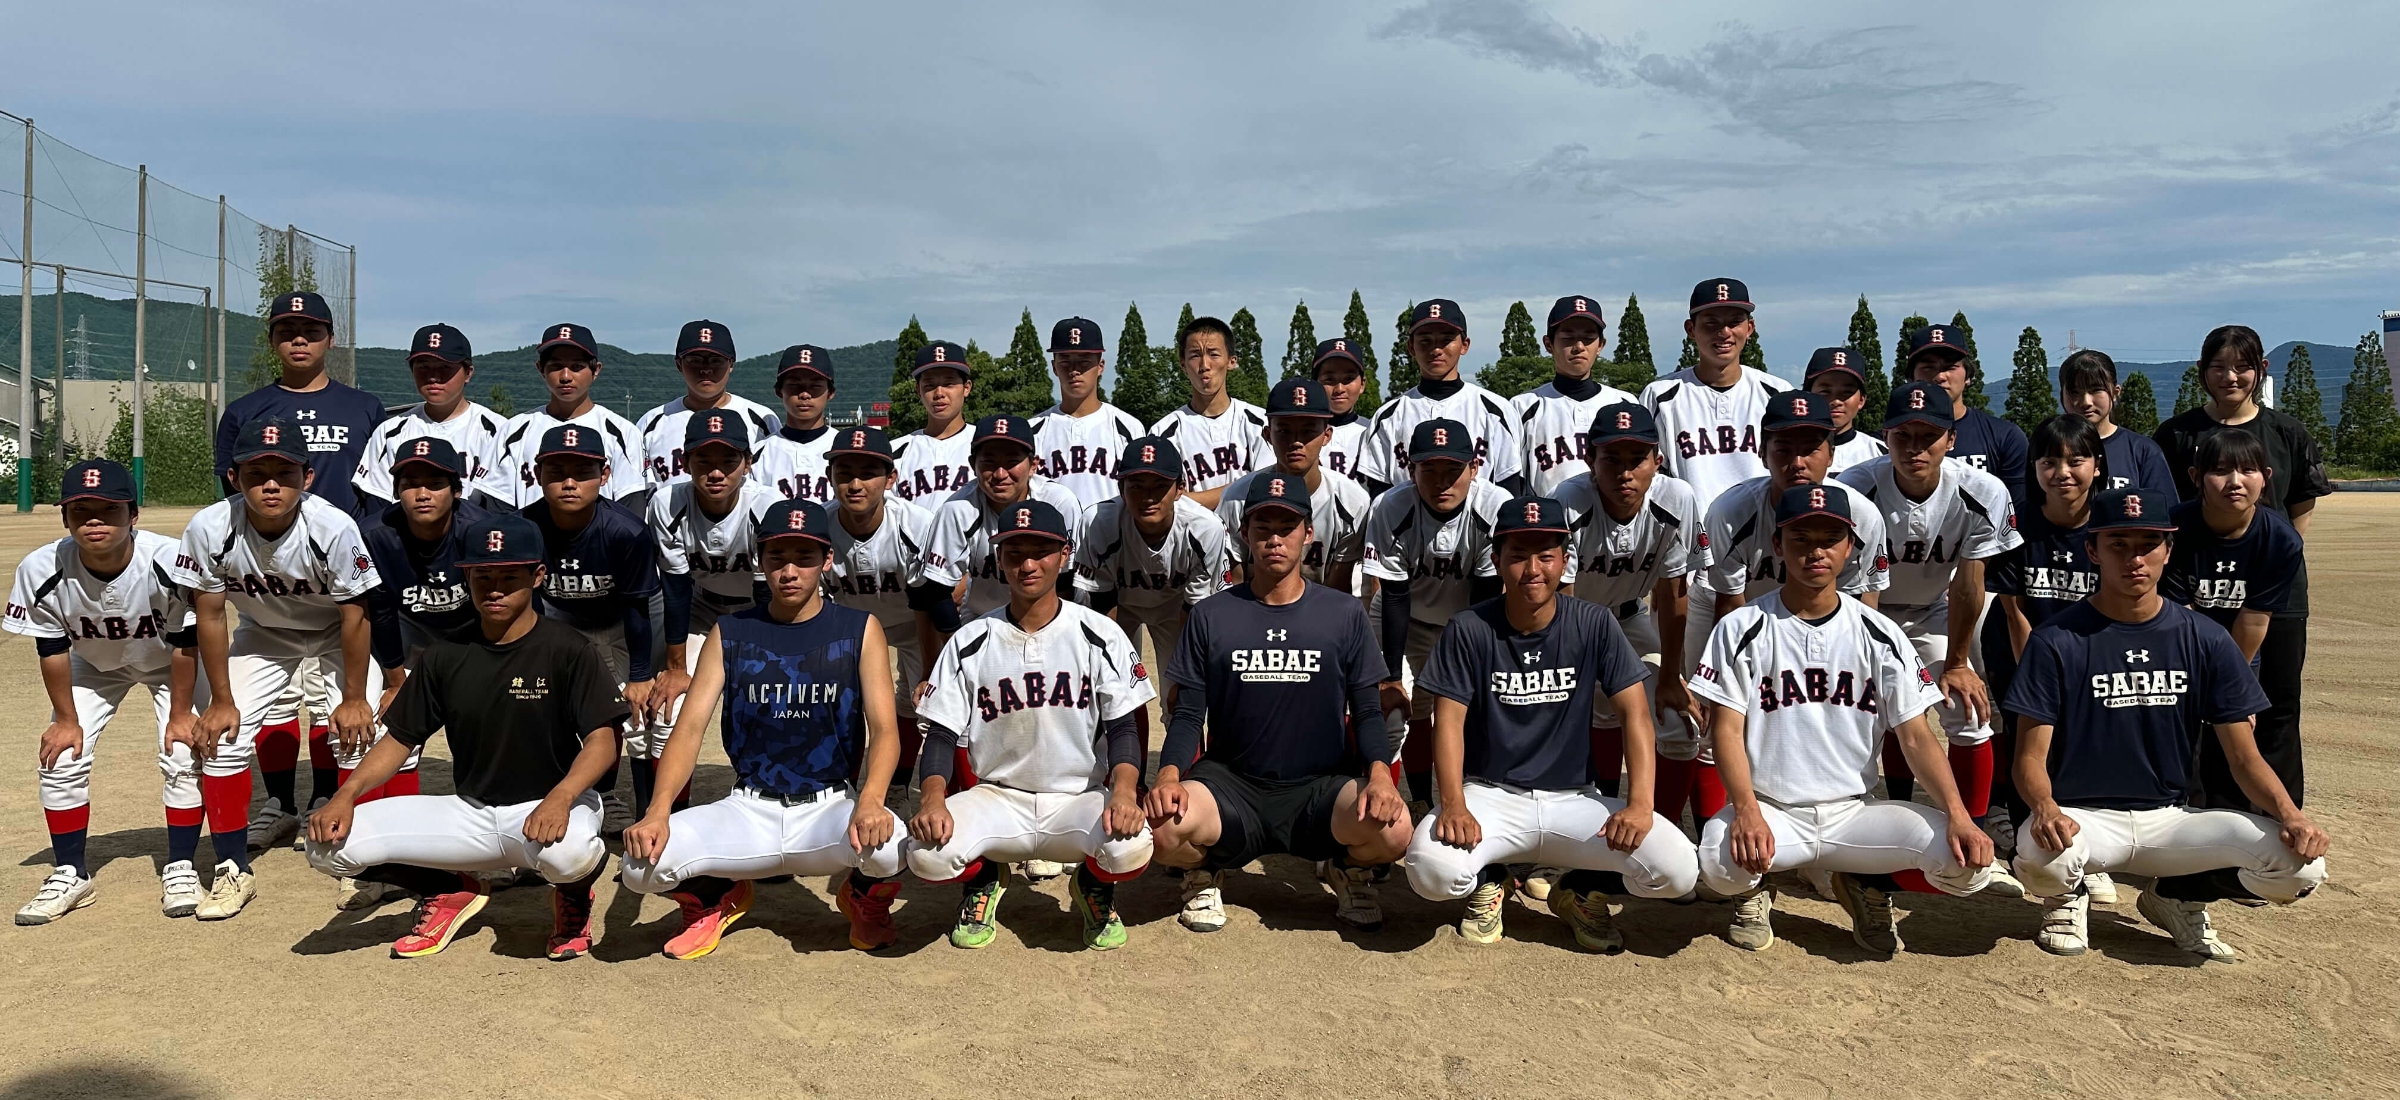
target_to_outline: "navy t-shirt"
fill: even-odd
[[[372,395],[329,378],[321,390],[302,392],[289,390],[272,383],[230,402],[217,427],[214,450],[215,467],[221,476],[229,468],[241,425],[265,416],[277,416],[299,427],[310,448],[309,466],[315,476],[309,491],[354,517],[366,518],[351,484],[373,428],[386,417],[382,401]],[[225,484],[229,496],[233,486]]]
[[[382,582],[369,599],[376,629],[377,658],[388,668],[397,663],[387,660],[400,644],[396,626],[402,619],[433,637],[448,638],[478,624],[478,615],[469,595],[465,575],[456,565],[466,530],[486,516],[484,511],[464,501],[456,506],[448,533],[430,544],[411,536],[400,504],[388,505],[378,518],[362,526],[362,537]]]
[[[659,586],[654,543],[646,526],[624,509],[601,503],[593,509],[593,518],[581,531],[565,532],[551,521],[547,501],[537,501],[519,510],[540,529],[544,539],[546,577],[543,594],[546,603],[560,617],[582,630],[599,630],[623,623],[628,606],[646,609],[649,597]],[[648,654],[634,655],[633,662],[646,668]]]
[[[2022,499],[2026,491],[2028,444],[2027,435],[2015,424],[1970,406],[1965,416],[1956,422],[1956,436],[1949,455],[1999,478],[2015,497]]]
[[[2296,578],[2301,575],[2304,550],[2302,539],[2284,516],[2264,507],[2255,509],[2247,530],[2238,539],[2224,539],[2206,524],[2199,501],[2178,504],[2170,513],[2178,529],[2161,590],[2166,599],[2189,605],[2229,629],[2243,609],[2282,615],[2289,609]],[[2303,608],[2289,614],[2305,614]]]
[[[1267,604],[1246,584],[1231,587],[1194,605],[1166,677],[1184,691],[1202,693],[1207,704],[1207,757],[1248,778],[1283,781],[1351,772],[1357,757],[1349,736],[1350,701],[1361,692],[1370,693],[1386,678],[1385,666],[1358,598],[1310,581],[1299,600],[1280,606]],[[1162,744],[1160,761],[1186,771],[1201,747],[1178,728]],[[1382,744],[1381,727],[1373,727],[1366,743]],[[1369,755],[1389,760],[1388,748]]]
[[[2097,587],[2098,572],[2086,553],[2086,526],[2061,527],[2047,519],[2038,505],[2017,512],[2022,545],[1996,559],[1986,573],[1986,590],[1992,593],[2016,596],[2030,624],[2037,627],[2061,611],[2084,600]],[[1990,621],[2001,622],[1996,614]]]
[[[2209,724],[2246,721],[2270,704],[2247,663],[2225,629],[2185,606],[2168,601],[2148,623],[2125,623],[2108,618],[2087,602],[2061,612],[2032,633],[2005,703],[2008,711],[2054,728],[2047,763],[2057,804],[2097,809],[2138,810],[2185,804],[2195,786],[2194,763],[2201,736],[2214,736]]]
[[[727,754],[741,786],[771,795],[806,796],[850,782],[856,775],[866,741],[859,664],[868,612],[825,601],[816,615],[797,623],[777,623],[763,606],[718,618],[725,680],[722,733]]]
[[[2176,482],[2164,451],[2149,437],[2119,426],[2117,431],[2103,440],[2103,458],[2109,484],[2095,488],[2137,488],[2171,494],[2176,494]],[[2023,486],[2012,486],[2013,490],[2023,492]]]
[[[1503,599],[1485,600],[1453,618],[1443,630],[1417,688],[1466,705],[1464,775],[1469,778],[1537,790],[1573,790],[1590,781],[1590,722],[1595,691],[1613,695],[1649,675],[1611,613],[1599,605],[1562,595],[1551,622],[1540,633],[1520,633],[1508,622]]]

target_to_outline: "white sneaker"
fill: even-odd
[[[1487,944],[1496,942],[1501,938],[1506,888],[1499,882],[1486,882],[1479,885],[1467,898],[1467,912],[1457,925],[1461,937],[1469,942]]]
[[[1771,923],[1774,895],[1773,889],[1762,886],[1740,900],[1726,938],[1734,945],[1748,951],[1763,951],[1776,941]]]
[[[2080,892],[2075,894],[2047,900],[2036,942],[2038,947],[2048,953],[2061,956],[2075,956],[2085,953],[2088,947],[2088,912],[2090,900],[2088,893]]]
[[[2102,904],[2116,904],[2120,899],[2118,890],[2112,878],[2106,873],[2088,872],[2083,876],[2082,883],[2083,887],[2090,900]]]
[[[1222,900],[1222,873],[1193,869],[1184,871],[1182,883],[1182,910],[1178,918],[1183,926],[1195,932],[1207,933],[1220,930],[1226,921]]]
[[[1383,921],[1378,890],[1374,883],[1372,869],[1345,865],[1329,860],[1319,865],[1320,878],[1334,893],[1337,903],[1337,917],[1345,923],[1365,932],[1379,931]]]
[[[1030,880],[1040,881],[1058,877],[1066,872],[1065,866],[1055,861],[1033,859],[1022,862],[1022,874]]]
[[[306,815],[299,817],[299,826],[292,840],[292,847],[294,851],[305,852],[307,848]],[[310,815],[328,804],[330,798],[324,797],[317,797],[312,800],[309,810]]]
[[[95,899],[96,887],[92,880],[79,874],[74,867],[60,865],[45,879],[34,898],[16,912],[15,923],[20,926],[35,926],[47,924],[74,910],[90,904]]]
[[[617,791],[611,790],[601,792],[602,812],[602,822],[601,831],[604,836],[615,836],[620,834],[633,823],[633,813],[629,800]]]
[[[198,905],[194,915],[199,921],[212,921],[228,919],[240,913],[247,904],[256,897],[255,876],[230,859],[216,865],[208,894]]]
[[[365,882],[352,878],[342,878],[338,880],[336,903],[339,911],[357,911],[375,908],[398,893],[398,888],[385,883],[375,882]]]
[[[263,851],[294,839],[300,832],[300,819],[283,808],[280,803],[270,800],[251,818],[247,832],[247,846],[252,851]]]
[[[1986,884],[1980,892],[2000,897],[2015,898],[2023,898],[2027,896],[2025,887],[2001,861],[1996,859],[1990,870]]]
[[[1536,866],[1519,878],[1520,900],[1531,902],[1548,902],[1558,881],[1566,875],[1566,869],[1549,866]]]
[[[2013,859],[2016,853],[2016,827],[2006,808],[1995,806],[1978,822],[1995,846],[1995,859],[2003,861]]]
[[[189,917],[195,913],[204,896],[196,870],[190,860],[179,860],[166,865],[161,869],[162,911],[169,918]]]
[[[2178,947],[2207,961],[2228,962],[2239,961],[2238,953],[2219,939],[2213,929],[2205,903],[2169,899],[2151,891],[2144,891],[2137,903],[2137,910],[2146,919],[2170,933]]]

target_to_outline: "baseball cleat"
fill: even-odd
[[[79,874],[75,867],[60,865],[44,880],[34,897],[15,913],[15,923],[20,926],[36,926],[50,923],[77,909],[92,903],[96,895],[94,880]]]
[[[1320,878],[1334,893],[1337,904],[1337,918],[1363,932],[1379,931],[1383,921],[1379,893],[1374,883],[1372,869],[1348,865],[1345,860],[1329,860],[1319,865]]]
[[[2100,872],[2086,872],[2081,881],[2085,892],[2092,901],[2101,904],[2117,904],[2120,899],[2117,887],[2110,875]]]
[[[1486,944],[1497,942],[1501,937],[1503,929],[1503,914],[1507,891],[1500,882],[1485,882],[1478,885],[1467,897],[1465,914],[1457,925],[1459,935],[1468,942]]]
[[[306,852],[308,839],[305,826],[306,818],[329,803],[329,798],[320,796],[313,799],[310,805],[308,814],[298,816],[299,828],[296,828],[291,840],[291,846],[294,851]]]
[[[2023,898],[2027,896],[2025,887],[2004,864],[1996,859],[1991,867],[1987,882],[1980,893],[2009,898]]]
[[[1851,918],[1853,925],[1853,939],[1861,947],[1873,953],[1889,956],[1900,952],[1902,945],[1896,926],[1896,915],[1889,896],[1885,891],[1864,885],[1855,875],[1837,872],[1832,879],[1835,897]]]
[[[2206,903],[2170,899],[2151,891],[2144,891],[2137,902],[2137,910],[2142,916],[2171,934],[2177,947],[2207,961],[2222,962],[2239,962],[2239,953],[2218,938],[2211,923]]]
[[[1610,955],[1621,953],[1625,947],[1622,934],[1614,924],[1607,895],[1598,891],[1580,892],[1562,886],[1553,892],[1548,902],[1552,912],[1565,922],[1573,932],[1578,945],[1587,950]]]
[[[1978,822],[1995,847],[1995,859],[2002,861],[2013,859],[2016,853],[2016,826],[2005,807],[1995,806]]]
[[[547,947],[547,958],[553,961],[568,961],[580,958],[589,953],[593,948],[592,917],[593,898],[589,891],[554,887],[552,892],[554,925]]]
[[[873,951],[892,946],[899,939],[891,915],[891,904],[901,891],[901,885],[896,879],[872,883],[864,892],[855,888],[858,881],[856,875],[844,875],[835,892],[838,910],[850,921],[849,942],[853,948],[864,951]]]
[[[2047,899],[2040,929],[2035,938],[2038,947],[2048,953],[2060,956],[2074,956],[2084,954],[2088,947],[2088,913],[2090,900],[2088,894],[2080,890],[2073,894],[2058,898]]]
[[[397,887],[377,882],[365,882],[352,878],[342,878],[337,881],[336,908],[341,911],[361,911],[375,908],[401,892]]]
[[[1048,860],[1033,859],[1024,861],[1020,866],[1022,874],[1030,881],[1038,882],[1058,877],[1066,873],[1066,866],[1060,863]]]
[[[1739,948],[1751,951],[1764,951],[1775,942],[1771,921],[1774,899],[1773,889],[1762,886],[1740,899],[1732,923],[1727,933],[1728,941]]]
[[[300,818],[282,808],[280,803],[270,799],[249,822],[247,833],[247,846],[252,852],[263,851],[294,840],[300,835]]]
[[[465,922],[488,903],[489,897],[480,890],[462,890],[429,896],[420,900],[416,910],[416,922],[410,933],[393,942],[390,951],[393,958],[415,958],[433,955],[445,949],[463,927]]]
[[[996,936],[998,906],[1007,889],[1008,872],[1003,868],[987,866],[988,879],[966,885],[958,919],[948,937],[955,948],[974,950],[988,946]]]
[[[1184,927],[1195,932],[1206,933],[1221,930],[1226,922],[1222,898],[1223,873],[1192,868],[1184,872],[1182,882],[1182,910],[1177,918]]]
[[[256,895],[255,875],[232,860],[225,860],[215,866],[209,891],[196,908],[194,916],[201,921],[225,920],[239,914]]]
[[[1073,896],[1074,904],[1083,926],[1083,939],[1088,949],[1099,951],[1115,950],[1128,942],[1126,929],[1114,906],[1115,885],[1101,880],[1086,866],[1078,868]]]
[[[1557,883],[1565,874],[1565,869],[1551,866],[1535,866],[1518,878],[1518,891],[1521,901],[1525,900],[1547,902],[1552,895]]]
[[[681,908],[684,929],[666,943],[664,953],[671,958],[687,961],[705,956],[717,947],[723,935],[746,914],[754,901],[755,887],[751,881],[739,881],[713,905],[702,904],[696,896],[686,893],[671,894]]]
[[[189,860],[179,860],[166,865],[161,869],[162,913],[169,918],[190,917],[195,913],[204,896],[196,870]]]

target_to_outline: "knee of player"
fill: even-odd
[[[1473,891],[1478,880],[1480,868],[1469,866],[1464,853],[1453,850],[1457,858],[1446,859],[1423,853],[1408,859],[1405,869],[1410,888],[1420,897],[1430,901],[1451,901],[1463,898]]]
[[[912,841],[906,847],[905,860],[911,873],[924,882],[934,884],[953,882],[963,877],[970,859],[954,853],[946,847],[939,848],[927,847]]]
[[[1415,836],[1415,829],[1404,813],[1399,819],[1379,827],[1365,842],[1348,846],[1353,863],[1371,865],[1395,862],[1408,852]]]
[[[566,837],[544,849],[539,860],[539,871],[547,882],[558,883],[576,882],[592,874],[607,856],[605,842],[595,833],[580,836],[571,831]]]
[[[1098,870],[1112,874],[1124,874],[1139,870],[1150,862],[1154,853],[1154,841],[1146,828],[1134,836],[1125,838],[1111,838],[1101,845],[1099,852],[1091,857]]]

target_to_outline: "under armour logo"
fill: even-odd
[[[1537,650],[1530,650],[1524,652],[1520,655],[1521,663],[1529,666],[1538,663],[1541,658],[1541,651]]]
[[[2224,560],[2220,560],[2214,563],[2216,573],[2231,573],[2236,571],[2237,567],[2237,563],[2233,561]]]
[[[2126,660],[2130,663],[2149,663],[2151,659],[2149,650],[2144,649],[2140,650],[2125,650]]]
[[[2054,561],[2062,564],[2071,562],[2073,559],[2071,552],[2063,551],[2053,551],[2052,554]]]
[[[1288,629],[1270,629],[1265,632],[1267,640],[1280,642],[1288,640]]]
[[[563,570],[580,570],[580,559],[559,559],[558,564]]]
[[[313,420],[317,418],[317,410],[311,409],[303,409],[295,412],[295,419],[302,420]]]

